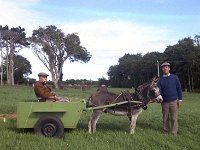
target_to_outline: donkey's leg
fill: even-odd
[[[91,125],[92,115],[91,116],[88,123],[88,131],[91,135],[92,132],[92,128]]]
[[[88,124],[88,132],[91,133],[92,133],[92,123],[93,115],[96,113],[93,111],[90,117]]]
[[[93,111],[93,112],[88,123],[88,132],[91,133],[95,133],[96,131],[96,124],[101,115],[103,111],[101,110],[97,110]]]
[[[141,113],[143,109],[141,108],[142,109],[134,110],[132,113],[131,119],[130,130],[130,134],[133,134],[135,132],[136,122],[138,117]]]

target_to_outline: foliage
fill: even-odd
[[[183,88],[189,90],[187,91],[192,91],[196,88],[200,88],[199,83],[200,85],[199,79],[200,71],[199,67],[200,63],[199,59],[200,53],[200,47],[195,46],[192,39],[190,38],[185,38],[183,39],[178,41],[178,43],[172,46],[168,46],[164,52],[164,60],[165,60],[171,63],[171,72],[177,74],[179,77]]]
[[[46,28],[39,27],[41,28],[38,29],[33,31],[32,37],[29,38],[31,43],[31,47],[33,48],[36,55],[50,72],[51,72],[52,80],[54,82],[56,89],[58,86],[58,82],[62,74],[62,70],[64,62],[68,59],[72,62],[77,61],[84,62],[84,63],[89,61],[91,57],[90,53],[88,52],[86,48],[80,45],[80,40],[78,35],[74,33],[65,35],[62,31],[55,26],[51,25],[52,26],[46,26]]]
[[[14,83],[17,84],[26,83],[28,78],[28,74],[29,76],[32,72],[31,69],[31,65],[29,61],[24,57],[20,55],[15,56],[14,54],[14,63],[15,61],[13,68],[14,66]],[[2,70],[4,71],[3,74],[3,78],[4,82],[6,80],[7,70],[5,69],[6,67],[5,63],[3,66],[4,69]]]
[[[27,59],[20,55],[18,55],[14,57],[15,62],[14,67],[14,71],[15,69],[14,73],[15,83],[24,83],[27,79],[29,74],[30,75],[32,73],[31,69],[31,65],[29,61]]]
[[[4,27],[0,26],[0,48],[2,52],[1,54],[4,54],[6,64],[7,82],[8,84],[13,85],[14,85],[14,57],[19,51],[20,50],[24,47],[30,46],[29,45],[29,43],[27,41],[25,30],[24,28],[18,27],[9,29],[9,27],[7,26]],[[3,68],[2,65],[1,68]]]
[[[109,86],[109,81],[105,78],[103,77],[98,79],[98,84],[100,85],[104,85]]]
[[[59,149],[63,150],[67,149],[72,150],[90,150],[99,149],[97,150],[114,149],[118,150],[127,149],[131,149],[144,150],[142,149],[166,150],[170,149],[175,150],[182,150],[199,149],[200,145],[199,141],[200,131],[199,133],[200,127],[199,123],[200,121],[199,115],[200,111],[199,109],[200,105],[199,101],[200,93],[184,93],[184,98],[183,105],[179,111],[179,132],[177,137],[170,135],[162,135],[162,116],[160,104],[150,104],[147,110],[140,115],[137,122],[136,133],[133,135],[128,134],[128,131],[130,123],[127,117],[121,116],[115,116],[107,114],[103,114],[97,125],[97,132],[93,135],[87,133],[87,123],[91,112],[83,112],[76,129],[72,130],[66,130],[64,138],[60,139],[52,138],[47,138],[34,134],[33,130],[17,129],[16,126],[16,119],[7,119],[5,123],[0,119],[0,144],[1,150],[13,150],[17,149],[24,150],[41,150],[45,149],[52,150]],[[7,86],[1,86],[0,101],[0,113],[11,113],[16,112],[16,108],[17,102],[34,100],[32,87],[18,86],[13,87]],[[70,89],[66,91],[62,90],[56,90],[60,95],[64,95],[70,97],[74,101],[88,98],[92,92],[96,91],[96,88],[89,91],[81,93],[76,90]],[[120,92],[124,89],[109,88],[110,91]]]
[[[155,76],[157,76],[157,60],[160,61],[162,57],[162,53],[156,52],[150,52],[152,53],[147,53],[147,54],[143,56],[140,54],[135,54],[137,55],[131,54],[126,54],[122,57],[119,60],[119,64],[114,66],[112,66],[109,68],[108,75],[110,78],[110,83],[112,87],[135,87],[142,83],[146,82],[147,81]]]
[[[111,66],[108,71],[108,75],[110,79],[109,82],[112,87],[136,87],[140,84],[147,81],[155,76],[159,76],[161,71],[160,64],[167,60],[171,65],[171,73],[177,74],[179,76],[183,89],[186,89],[188,91],[193,91],[200,88],[200,48],[197,41],[195,45],[195,41],[190,38],[183,38],[185,39],[179,40],[177,44],[171,46],[167,46],[167,47],[163,53],[155,52],[151,52],[147,53],[143,56],[140,54],[125,54],[123,57],[119,58],[118,65]]]

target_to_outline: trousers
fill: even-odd
[[[168,133],[173,132],[171,133],[176,135],[178,131],[178,113],[177,100],[170,102],[165,102],[161,103],[162,107],[163,121],[163,131],[164,133]]]

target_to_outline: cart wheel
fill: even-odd
[[[60,119],[54,116],[44,116],[42,117],[41,117],[35,125],[34,128],[34,132],[45,136],[48,137],[56,137],[60,138],[64,136],[64,128],[63,124],[60,120]]]

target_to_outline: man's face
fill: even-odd
[[[162,68],[163,74],[169,74],[170,68],[169,66],[163,66]]]
[[[46,83],[47,81],[47,76],[39,76],[39,81],[43,83]]]

